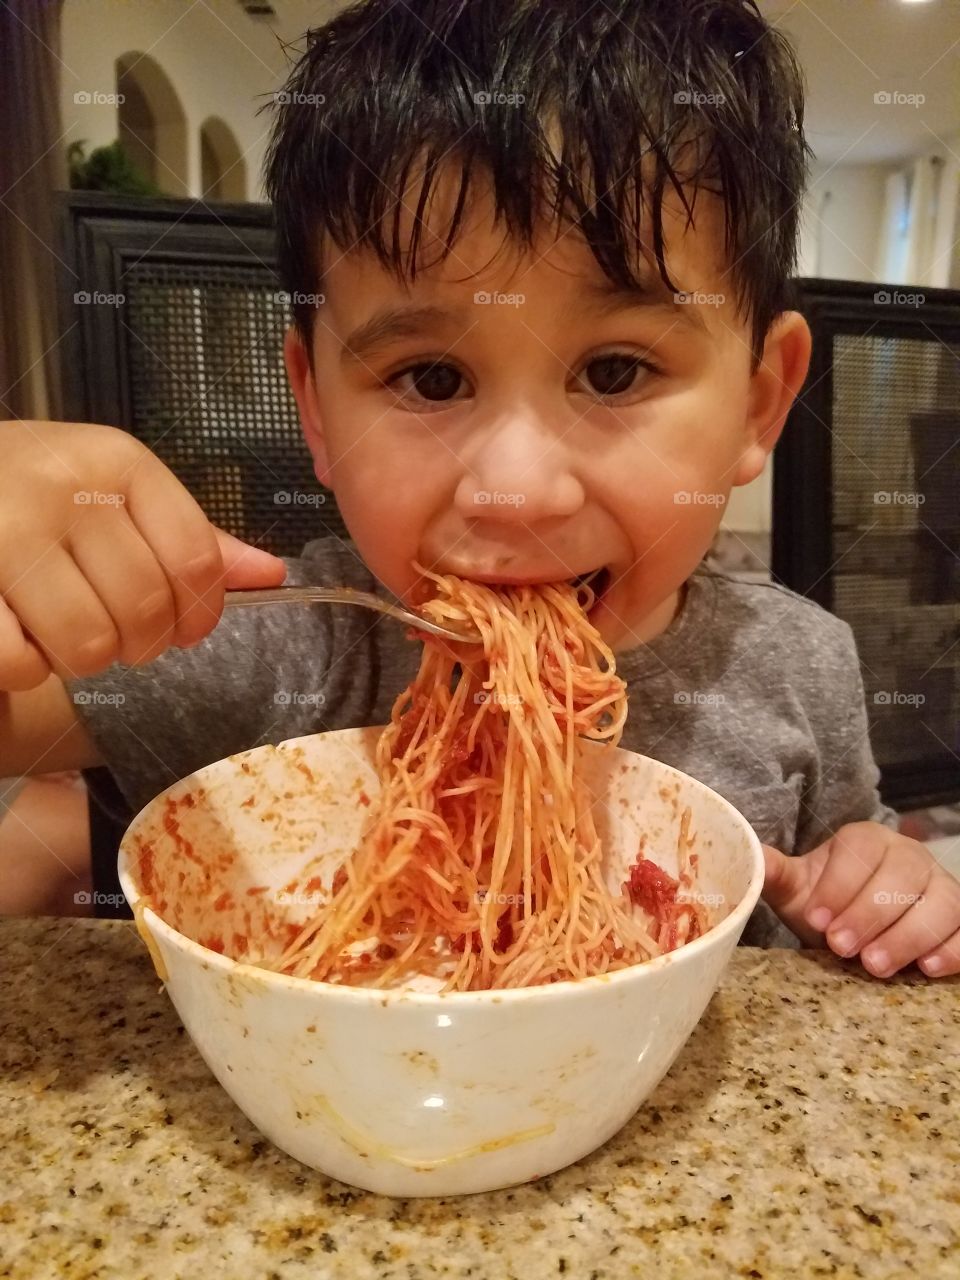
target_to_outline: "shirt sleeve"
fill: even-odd
[[[819,713],[822,718],[818,727],[815,777],[802,795],[794,853],[806,853],[825,841],[843,825],[861,821],[873,821],[896,830],[900,824],[897,813],[881,801],[878,788],[880,773],[874,758],[870,740],[864,689],[855,641],[850,627],[843,623],[843,642],[838,648],[835,677],[830,690],[829,706]]]

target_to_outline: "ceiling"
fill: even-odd
[[[902,0],[758,0],[763,15],[792,39],[807,77],[807,135],[820,164],[862,164],[892,161],[947,144],[957,150],[960,139],[960,0],[930,0],[926,3],[906,3]],[[877,92],[925,96],[920,105],[874,103]]]

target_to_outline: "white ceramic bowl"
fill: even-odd
[[[664,1076],[699,1019],[760,893],[764,871],[760,843],[743,817],[704,784],[647,757],[585,744],[585,773],[594,795],[609,884],[618,888],[644,840],[645,854],[675,875],[680,814],[690,806],[700,888],[716,922],[703,937],[657,959],[605,976],[517,990],[452,993],[354,988],[281,976],[228,958],[236,933],[258,937],[265,926],[307,920],[317,889],[356,845],[369,800],[377,791],[373,752],[379,727],[339,731],[254,749],[207,766],[156,797],[136,816],[121,845],[120,880],[130,904],[157,903],[141,915],[155,961],[186,1029],[217,1079],[261,1132],[292,1157],[350,1184],[394,1196],[444,1195],[492,1190],[554,1172],[597,1148],[618,1131]]]

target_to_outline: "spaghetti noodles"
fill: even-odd
[[[600,846],[587,789],[578,775],[579,737],[617,744],[627,714],[625,686],[616,673],[613,656],[585,615],[594,598],[588,585],[490,586],[426,572],[437,593],[423,608],[436,621],[480,631],[476,660],[459,666],[450,650],[427,637],[419,673],[397,702],[376,750],[381,787],[357,850],[337,872],[328,898],[274,966],[292,975],[356,985],[391,986],[420,973],[442,978],[445,991],[527,986],[607,972],[644,960],[696,936],[699,926],[696,907],[677,903],[677,890],[691,882],[686,821],[681,832],[681,881],[651,879],[640,858],[621,894],[611,893],[603,879]]]

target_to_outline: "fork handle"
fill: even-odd
[[[357,605],[394,618],[421,631],[447,639],[458,638],[453,632],[403,607],[389,602],[374,594],[347,587],[326,587],[309,585],[259,589],[225,591],[224,607],[240,607],[265,604],[320,603]]]
[[[304,586],[283,586],[274,588],[233,590],[225,591],[224,606],[241,606],[274,603],[352,603],[371,608],[377,608],[384,603],[372,593],[363,592],[347,587],[327,587],[308,585]]]

